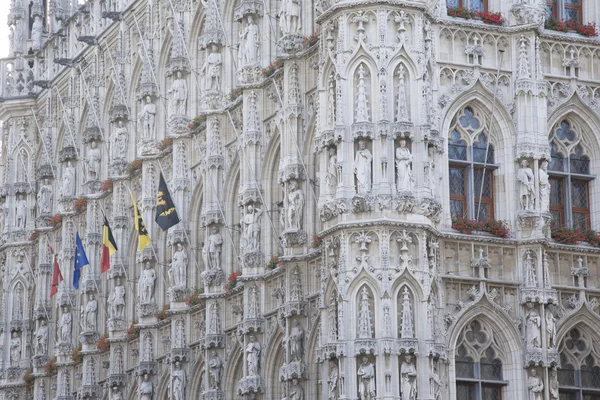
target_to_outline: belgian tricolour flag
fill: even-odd
[[[179,218],[166,183],[161,172],[160,177],[157,196],[155,221],[160,226],[163,231],[165,231],[180,222]]]
[[[110,269],[110,258],[118,249],[116,243],[114,239],[113,234],[106,216],[104,216],[101,253],[100,270],[102,274]]]

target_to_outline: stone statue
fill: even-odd
[[[188,92],[188,88],[186,80],[182,78],[182,74],[181,71],[177,71],[176,76],[168,93],[170,95],[171,105],[171,112],[173,115],[184,116],[186,115]]]
[[[431,391],[434,400],[441,400],[441,396],[442,382],[437,371],[437,366],[434,366],[433,370],[430,377]]]
[[[145,304],[150,303],[154,301],[154,287],[156,276],[155,270],[151,266],[149,262],[146,262],[143,270],[140,277],[138,285],[138,295],[140,299],[140,303]]]
[[[123,121],[119,120],[117,127],[112,134],[110,139],[111,151],[111,159],[112,161],[125,159],[125,156],[127,148],[127,144],[128,134],[127,129],[124,125]]]
[[[97,315],[98,305],[94,295],[91,294],[86,306],[85,313],[85,317],[86,327],[88,331],[96,331]]]
[[[431,196],[435,196],[436,183],[435,180],[435,170],[434,151],[434,147],[428,147],[428,156],[427,163],[425,167],[425,174],[427,182],[426,183],[429,187],[431,192]]]
[[[527,348],[541,348],[541,319],[538,313],[534,308],[527,315],[526,319],[527,331]]]
[[[522,210],[533,210],[534,206],[535,197],[534,186],[534,175],[531,169],[527,160],[521,160],[521,166],[518,171],[517,178],[519,185],[519,195],[521,207]]]
[[[35,352],[37,354],[41,354],[43,355],[47,353],[48,339],[48,327],[46,321],[42,320],[41,324],[35,333],[35,341],[36,339]]]
[[[144,337],[144,342],[143,355],[142,360],[145,361],[152,361],[153,357],[153,351],[152,336],[150,333],[146,333]]]
[[[97,146],[96,140],[91,142],[91,147],[88,152],[88,156],[86,161],[88,168],[88,180],[99,180],[101,164],[101,150]]]
[[[118,277],[116,285],[108,300],[111,307],[111,318],[123,318],[124,314],[123,314],[125,306],[125,287],[121,283],[120,277],[119,279]]]
[[[112,388],[112,393],[111,400],[122,400],[124,399],[120,389],[116,386]]]
[[[215,390],[220,389],[223,367],[223,362],[217,354],[216,350],[212,350],[212,356],[208,362],[209,372],[209,385],[210,389]]]
[[[247,206],[246,211],[241,221],[243,232],[243,252],[255,252],[259,251],[260,243],[260,239],[262,210],[261,209],[251,204]]]
[[[62,190],[63,197],[75,197],[76,191],[76,172],[74,167],[70,161],[68,161],[63,174],[63,192]]]
[[[551,311],[547,309],[546,312],[546,324],[547,340],[548,348],[552,348],[556,347],[556,319]]]
[[[27,201],[25,195],[22,194],[17,197],[16,203],[16,229],[25,229],[26,225],[27,217]]]
[[[333,148],[329,148],[329,158],[326,177],[325,179],[328,187],[329,194],[334,198],[336,193],[338,184],[337,161],[337,151]]]
[[[24,301],[23,294],[23,287],[21,284],[17,284],[14,290],[13,296],[12,311],[12,316],[13,320],[19,320],[23,319],[23,305]],[[18,262],[15,266],[15,270],[22,270],[23,264],[20,258]],[[16,274],[11,274],[11,277],[17,275]]]
[[[358,394],[360,400],[375,400],[376,393],[375,376],[375,369],[374,364],[370,362],[366,356],[362,356],[362,362],[359,366],[357,374],[358,376]]]
[[[548,160],[542,160],[540,166],[538,173],[539,187],[539,199],[541,212],[549,212],[549,204],[551,187],[547,170],[548,164]]]
[[[335,79],[335,75],[333,71],[330,74],[328,82],[327,105],[327,128],[333,128],[335,124],[336,112],[336,96]]]
[[[185,371],[181,368],[180,363],[181,362],[177,361],[172,372],[171,377],[172,400],[185,400],[185,396],[186,378]]]
[[[256,340],[255,336],[249,336],[249,342],[246,348],[247,370],[247,376],[252,377],[259,376],[260,358],[261,346]]]
[[[289,186],[287,196],[287,212],[288,228],[295,230],[300,230],[302,227],[302,221],[305,199],[302,190],[298,187],[298,183],[294,180],[289,180]]]
[[[169,273],[172,279],[175,286],[186,287],[187,272],[188,260],[188,256],[186,251],[183,247],[181,243],[177,243],[177,251],[173,255],[171,266]]]
[[[253,18],[250,14],[247,18],[247,23],[242,33],[241,31],[240,47],[242,54],[243,66],[255,64],[258,60],[258,54],[259,50],[260,42],[258,27],[254,22]]]
[[[11,364],[15,364],[19,362],[21,358],[21,339],[18,334],[17,332],[13,332],[12,337],[10,341],[10,362]]]
[[[397,190],[399,193],[404,192],[411,192],[413,188],[412,163],[412,155],[410,151],[406,146],[406,141],[402,139],[400,142],[400,147],[396,149],[395,158],[396,158],[397,180]]]
[[[357,194],[366,194],[371,192],[371,180],[372,160],[373,158],[371,152],[366,147],[365,141],[360,140],[358,144],[359,147],[356,154],[353,167],[357,182]]]
[[[139,387],[138,391],[140,400],[152,400],[153,390],[153,385],[149,378],[148,374],[144,374],[143,379]]]
[[[210,307],[209,323],[208,332],[210,334],[219,334],[220,332],[220,319],[219,312],[218,308],[219,308],[217,303],[212,303]]]
[[[206,61],[203,70],[206,79],[205,84],[206,90],[221,90],[221,78],[222,56],[220,52],[217,44],[212,44],[211,47],[212,52],[208,53]]]
[[[295,320],[292,327],[289,335],[290,351],[290,355],[291,361],[302,361],[304,353],[304,331],[298,320]]]
[[[330,360],[329,365],[329,376],[327,381],[328,385],[329,392],[328,397],[329,400],[336,400],[337,398],[339,375],[339,369],[336,362]]]
[[[145,97],[146,102],[143,106],[142,110],[139,115],[139,123],[142,128],[142,140],[149,140],[154,139],[154,134],[156,111],[156,105],[152,103],[152,99],[149,95]]]
[[[47,215],[52,212],[52,208],[53,196],[52,187],[49,183],[48,179],[44,179],[44,182],[37,194],[38,208],[38,213],[41,215]]]
[[[72,316],[70,311],[65,307],[62,314],[59,326],[60,330],[60,340],[65,343],[71,343],[72,320]]]
[[[401,391],[402,399],[409,400],[416,400],[417,391],[416,382],[417,373],[416,372],[416,368],[413,362],[411,355],[406,355],[404,361],[402,362],[400,371]]]
[[[38,50],[42,48],[43,40],[43,33],[44,29],[42,20],[40,15],[36,15],[31,29],[31,34],[32,46],[33,50]]]
[[[292,383],[289,389],[287,399],[290,400],[304,400],[304,391],[300,384],[299,385],[298,379],[294,378],[293,380],[292,378]]]
[[[298,32],[300,28],[299,20],[300,18],[301,6],[299,0],[282,0],[281,4],[280,19],[281,30],[284,35],[290,34],[294,34]]]
[[[221,254],[221,250],[223,242],[223,238],[219,231],[218,226],[212,226],[211,229],[211,233],[207,240],[208,246],[207,255],[208,267],[211,269],[217,269],[217,270],[221,268],[221,259],[220,261]]]
[[[527,385],[529,393],[529,397],[528,400],[543,400],[543,394],[544,386],[541,378],[537,375],[537,371],[533,368],[531,368],[529,377]]]
[[[558,382],[557,371],[555,367],[554,367],[550,369],[549,376],[549,391],[550,399],[554,400],[554,399],[558,400],[559,398],[559,387]]]

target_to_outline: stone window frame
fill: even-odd
[[[561,400],[564,396],[567,400],[574,399],[586,399],[586,395],[600,396],[600,353],[597,347],[594,334],[586,325],[578,324],[568,330],[563,339],[559,347],[561,362],[561,367],[557,369],[558,373],[559,392]],[[590,380],[596,380],[596,386],[587,384]]]
[[[481,4],[483,8],[482,10],[478,10],[477,8],[471,8],[471,2],[474,0],[446,0],[446,3],[448,7],[459,7],[469,9],[471,9],[475,11],[488,11],[488,4],[489,0],[480,0]],[[456,2],[457,6],[452,5]]]
[[[547,9],[546,13],[547,17],[553,17],[557,19],[566,19],[565,16],[568,10],[572,10],[578,13],[578,18],[574,22],[578,24],[582,24],[583,20],[583,0],[578,0],[580,4],[573,4],[568,1],[570,0],[546,0]]]

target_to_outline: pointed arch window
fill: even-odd
[[[502,388],[508,384],[503,378],[503,364],[500,358],[498,349],[491,329],[478,320],[474,320],[466,326],[459,339],[455,357],[456,387],[457,399],[480,400],[502,400]]]
[[[448,143],[449,169],[450,209],[452,218],[470,218],[484,221],[494,217],[494,172],[498,167],[495,163],[494,145],[489,142],[489,137],[484,128],[484,118],[476,113],[472,107],[467,106],[458,114],[453,123],[449,133]]]
[[[596,335],[584,328],[577,327],[568,332],[562,343],[560,348],[561,366],[558,370],[557,374],[559,390],[559,398],[567,400],[596,400],[600,399],[600,354],[598,354],[593,344],[597,339]]]
[[[582,141],[582,136],[577,124],[567,120],[563,120],[553,129],[549,137],[550,141],[551,157],[548,167],[551,188],[550,197],[550,212],[553,216],[553,224],[583,229],[590,228],[590,207],[589,182],[594,178],[590,173],[590,159],[588,151]]]

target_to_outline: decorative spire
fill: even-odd
[[[401,338],[405,339],[408,338],[414,338],[414,327],[412,313],[412,307],[407,287],[404,287],[403,294],[402,310],[401,333]]]
[[[356,107],[356,111],[355,122],[369,122],[368,101],[366,86],[365,81],[365,73],[364,64],[361,64],[358,69],[358,81],[357,90]]]
[[[397,107],[397,122],[408,121],[408,107],[406,91],[404,65],[400,64],[398,71],[399,84],[398,88]]]
[[[367,288],[363,287],[361,291],[361,296],[359,314],[359,339],[372,338],[372,324],[370,308],[370,302]]]

